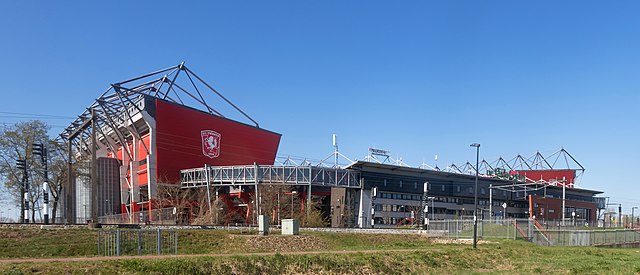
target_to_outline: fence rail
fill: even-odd
[[[533,242],[541,245],[554,246],[591,246],[606,245],[640,243],[640,232],[632,229],[615,229],[611,230],[547,230],[545,235],[550,240],[544,241],[540,239],[541,235],[537,233],[532,239]]]
[[[640,230],[599,228],[583,229],[588,227],[583,225],[579,226],[567,225],[569,226],[547,226],[534,219],[505,219],[492,221],[482,220],[478,220],[478,238],[493,238],[524,239],[540,245],[549,246],[602,246],[632,244],[636,247],[640,247]],[[430,220],[427,226],[426,233],[431,236],[446,238],[454,238],[461,239],[473,237],[473,220]]]
[[[448,238],[456,238],[460,239],[473,237],[473,220],[469,219],[465,219],[463,220],[430,220],[426,228],[426,232],[429,236]],[[490,221],[486,220],[478,220],[478,236],[481,238],[505,238],[514,239],[517,237],[516,226],[518,222],[517,220],[509,219],[504,219],[500,220],[494,220]]]
[[[178,235],[176,230],[144,230],[140,229],[136,230],[126,229],[103,229],[98,231],[97,245],[98,255],[103,256],[138,255],[176,255],[178,247]]]
[[[172,208],[164,208],[162,209],[154,209],[150,211],[146,210],[134,212],[132,216],[131,213],[127,213],[103,216],[99,217],[98,221],[103,224],[143,224],[149,222],[155,225],[175,225],[183,218],[182,214]]]

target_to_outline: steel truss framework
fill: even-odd
[[[197,109],[202,109],[217,116],[226,117],[207,103],[201,91],[203,87],[211,91],[258,127],[258,123],[188,68],[182,62],[181,64],[141,76],[113,84],[91,105],[82,114],[60,133],[60,137],[66,140],[71,140],[76,147],[84,153],[89,153],[89,140],[92,132],[91,121],[95,117],[96,131],[100,138],[101,146],[106,146],[111,149],[115,148],[114,144],[122,144],[132,136],[140,137],[143,132],[147,130],[142,126],[135,123],[133,119],[136,115],[142,112],[143,105],[142,101],[143,97],[148,96],[165,100],[182,105],[193,107]],[[133,154],[127,149],[127,154],[130,158]]]
[[[570,153],[563,148],[546,157],[539,152],[537,152],[530,157],[526,158],[519,154],[515,157],[508,161],[501,157],[490,163],[483,159],[479,164],[479,174],[485,176],[492,176],[493,172],[500,170],[508,172],[522,170],[537,170],[541,171],[548,170],[572,170],[576,171],[576,178],[578,178],[584,173],[585,169]],[[450,164],[441,171],[463,174],[475,174],[476,167],[468,161],[462,165]],[[539,179],[523,178],[519,182],[549,184],[555,183]]]
[[[105,155],[107,151],[114,153],[122,147],[122,168],[127,171],[121,171],[121,185],[126,185],[130,193],[127,203],[137,202],[136,196],[139,188],[135,182],[134,177],[128,179],[124,175],[137,169],[137,154],[136,141],[142,140],[142,136],[151,132],[155,127],[155,120],[144,110],[145,98],[155,98],[205,111],[215,116],[225,117],[220,110],[215,109],[204,99],[209,95],[203,93],[207,90],[251,122],[258,128],[259,124],[191,70],[185,66],[183,61],[181,64],[123,81],[111,84],[107,90],[66,128],[59,134],[60,138],[68,144],[70,163],[72,157],[77,160],[90,158],[95,160],[96,154]],[[141,143],[150,165],[155,163],[154,140],[149,144]],[[68,209],[72,208],[74,187],[71,179],[67,187],[67,220],[73,212]],[[151,178],[149,181],[148,198],[154,198],[156,178]],[[97,183],[92,182],[92,190]],[[133,144],[132,148],[126,144]]]
[[[181,171],[181,180],[182,188],[194,188],[210,186],[232,186],[266,184],[277,184],[307,186],[320,186],[354,188],[361,188],[361,184],[358,180],[359,176],[356,172],[344,169],[319,166],[268,166],[248,165],[246,166],[227,166],[223,167],[211,166],[200,168],[186,169]]]
[[[501,157],[491,163],[483,159],[479,164],[479,174],[483,177],[500,177],[500,175],[496,175],[495,171],[501,170],[507,173],[519,170],[536,170],[540,171],[551,170],[572,170],[576,171],[576,180],[585,172],[584,167],[567,151],[563,147],[561,149],[546,157],[538,152],[529,157],[524,157],[520,154],[508,161]],[[327,167],[326,160],[332,157],[336,153],[332,153],[327,159],[316,161],[307,158],[286,156],[280,156],[276,163],[283,166],[308,166]],[[423,163],[417,167],[421,169],[453,173],[458,174],[466,174],[475,175],[475,165],[468,162],[461,165],[451,164],[441,169],[436,166],[435,168],[425,163]],[[383,158],[370,154],[364,158],[364,161],[379,163],[386,163],[399,166],[408,167],[413,167],[403,162],[399,157],[397,160],[387,156]],[[526,177],[510,179],[519,184],[524,183],[529,183],[547,185],[557,185],[560,181],[549,182],[543,179],[534,179]],[[354,162],[340,154],[345,159],[352,163]]]

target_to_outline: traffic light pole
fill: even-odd
[[[43,170],[44,175],[44,179],[42,188],[43,192],[43,200],[44,224],[49,224],[48,203],[49,203],[48,182],[48,155],[47,149],[43,144],[39,143],[33,143],[33,154],[41,156],[41,161],[43,165],[44,171]]]
[[[49,213],[48,206],[49,202],[48,181],[48,155],[47,148],[43,146],[42,148],[42,152],[41,159],[43,163],[44,169],[43,195],[43,202],[44,220],[44,224],[49,224]]]
[[[23,223],[25,222],[25,210],[24,212],[25,206],[25,202],[24,198],[25,190],[25,184],[24,173],[23,175],[20,187],[20,194],[23,194],[21,199],[20,200],[20,222]],[[17,167],[20,169],[22,168]]]
[[[27,169],[26,165],[26,161],[25,160],[25,165],[23,169],[23,180],[22,178],[24,189],[23,197],[24,209],[24,223],[29,223],[29,187]]]
[[[20,219],[21,223],[29,223],[28,215],[29,205],[28,195],[29,191],[27,169],[27,164],[26,160],[16,160],[16,168],[22,171],[23,173],[21,189],[22,198],[21,203],[21,214]]]

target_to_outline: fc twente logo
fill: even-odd
[[[220,154],[220,147],[221,135],[213,130],[201,130],[202,146],[202,150],[204,155],[210,158],[217,158]]]

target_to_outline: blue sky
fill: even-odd
[[[208,3],[105,1],[50,2],[6,1],[0,2],[1,111],[72,116],[79,114],[112,83],[183,62],[267,128],[283,134],[279,154],[321,159],[331,153],[331,134],[338,134],[342,154],[362,160],[370,146],[386,149],[409,164],[434,163],[433,156],[439,154],[439,165],[464,162],[476,157],[471,142],[481,142],[481,157],[492,161],[502,156],[508,159],[518,154],[553,153],[563,146],[587,168],[580,186],[603,191],[628,212],[631,206],[640,205],[636,163],[640,148],[639,106],[640,60],[639,4],[635,1],[438,1],[403,1],[399,4],[386,1],[234,1]],[[55,134],[69,123],[66,119],[50,119]],[[0,114],[2,124],[19,120]]]

